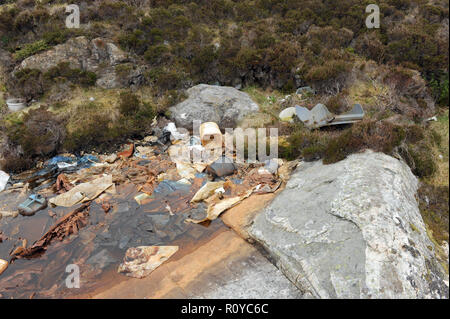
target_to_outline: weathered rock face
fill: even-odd
[[[203,122],[216,122],[221,129],[228,128],[233,128],[248,114],[259,110],[258,105],[245,93],[231,87],[225,87],[212,85],[200,84],[187,90],[188,99],[170,108],[172,119],[176,122],[177,126],[188,128],[192,128],[193,120],[199,120]]]
[[[19,70],[27,68],[40,70],[44,72],[62,62],[68,62],[71,69],[79,69],[94,72],[98,75],[97,85],[103,88],[118,88],[140,83],[144,80],[141,70],[133,65],[130,57],[107,39],[97,38],[90,41],[85,36],[75,38],[69,39],[66,43],[58,45],[47,51],[29,57],[23,60],[20,65],[15,68],[14,73]]]
[[[250,236],[265,247],[275,259],[279,268],[307,295],[318,298],[448,298],[448,277],[435,257],[433,244],[428,237],[415,197],[418,182],[407,165],[387,155],[367,151],[361,154],[355,154],[340,162],[330,165],[324,165],[320,162],[302,163],[292,176],[283,192],[264,210],[257,216],[249,230]]]

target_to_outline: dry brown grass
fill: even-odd
[[[448,108],[440,111],[438,117],[438,121],[430,123],[430,129],[436,130],[434,131],[441,136],[441,141],[439,146],[434,146],[433,149],[434,156],[437,164],[437,171],[435,175],[431,178],[427,179],[426,182],[432,185],[437,186],[449,186],[449,112]],[[442,158],[439,156],[441,154]]]

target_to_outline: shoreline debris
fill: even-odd
[[[112,175],[106,175],[106,176],[98,178],[90,182],[84,183],[78,185],[66,192],[55,197],[50,199],[48,202],[55,206],[70,207],[80,203],[92,200],[96,198],[101,194],[114,186],[112,179]]]
[[[56,190],[58,194],[61,194],[69,191],[73,188],[72,184],[68,181],[67,176],[63,174],[59,174],[56,181]]]
[[[131,157],[134,151],[134,143],[128,143],[129,147],[128,149],[117,154],[118,157],[125,159]]]
[[[220,177],[227,176],[232,174],[236,171],[236,167],[232,159],[229,158],[225,156],[223,156],[217,160],[210,165],[206,167],[207,172],[216,177]]]
[[[218,125],[214,122],[205,122],[200,125],[200,136],[201,144],[205,147],[209,149],[212,148],[222,148],[222,134],[220,130]]]
[[[8,182],[10,178],[9,174],[1,170],[0,171],[0,192],[1,192],[5,189]]]
[[[6,260],[0,259],[0,275],[7,269],[9,264]]]
[[[19,258],[32,258],[41,252],[45,251],[54,239],[57,239],[61,241],[66,237],[72,234],[77,234],[78,230],[86,226],[88,222],[87,217],[89,216],[90,202],[85,204],[84,204],[70,213],[62,217],[37,241],[30,247],[22,249],[21,251],[13,255],[12,260]]]
[[[23,216],[32,216],[38,211],[43,209],[47,207],[47,200],[42,196],[38,194],[31,194],[25,201],[18,206],[18,212]]]
[[[177,246],[140,246],[138,247],[129,248],[126,252],[123,261],[119,266],[118,273],[122,273],[128,276],[136,278],[143,278],[147,276],[163,263],[169,259],[174,254],[178,251],[179,247]]]
[[[225,182],[223,181],[219,181],[217,182],[208,182],[200,188],[191,200],[190,202],[192,203],[201,201],[208,198],[214,194],[216,190],[222,187],[224,187],[223,186]]]

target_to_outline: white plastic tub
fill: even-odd
[[[19,111],[25,108],[26,106],[25,100],[23,99],[15,98],[11,98],[6,101],[8,107],[10,111],[15,112]]]

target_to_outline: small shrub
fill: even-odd
[[[38,98],[44,94],[44,81],[43,76],[41,71],[36,69],[22,69],[14,74],[14,77],[7,82],[8,92],[16,96],[24,98],[29,101],[34,98]]]
[[[47,45],[52,46],[60,44],[66,42],[66,41],[69,37],[70,31],[67,30],[69,29],[58,29],[54,31],[48,31],[43,34],[43,39]]]
[[[132,115],[137,113],[140,107],[141,103],[139,97],[134,94],[131,92],[128,91],[120,93],[120,100],[119,109],[121,113],[122,114],[128,116],[128,115]]]
[[[444,106],[448,106],[449,100],[449,73],[445,73],[439,76],[433,76],[431,81],[430,82],[430,86],[432,90],[434,98],[438,104]]]
[[[160,90],[161,95],[165,91],[169,90],[173,90],[183,88],[186,79],[184,74],[181,70],[177,70],[167,69],[161,67],[157,67],[148,72],[146,76],[150,83],[154,83]]]
[[[326,61],[323,65],[319,65],[311,67],[305,76],[305,80],[310,83],[316,88],[321,91],[329,91],[337,93],[344,87],[347,79],[347,73],[351,70],[352,64],[343,60],[329,60],[331,61]]]
[[[100,114],[94,114],[84,119],[83,125],[76,128],[74,131],[67,135],[67,137],[64,141],[63,146],[64,150],[71,152],[87,151],[97,146],[99,150],[106,150],[114,141],[118,137],[110,127],[110,119]]]
[[[350,154],[358,152],[366,149],[370,149],[388,154],[392,154],[395,149],[402,144],[406,137],[406,131],[401,127],[388,122],[363,121],[363,122],[356,123],[349,129],[340,134],[338,137],[331,139],[324,153],[324,164],[333,163],[344,159]]]
[[[341,92],[340,94],[329,97],[326,103],[327,108],[333,113],[335,114],[339,114],[345,111],[346,111],[347,107],[348,107],[347,102],[345,99],[345,97]]]
[[[437,170],[437,166],[434,160],[433,153],[430,147],[424,143],[421,143],[421,145],[411,145],[413,144],[408,145],[408,151],[413,161],[413,165],[412,169],[413,173],[419,177],[429,177],[433,175]]]
[[[15,171],[27,168],[32,163],[34,158],[51,155],[55,153],[64,139],[65,135],[65,130],[62,121],[58,119],[44,107],[40,107],[39,109],[31,110],[25,115],[21,121],[8,121],[5,126],[4,131],[6,135],[9,148],[1,151],[6,159],[5,165],[11,170]],[[24,159],[17,162],[17,164],[13,164],[12,160],[20,156]],[[19,152],[18,149],[22,149],[22,153]]]
[[[58,79],[63,79],[71,82],[75,84],[79,84],[86,87],[90,86],[95,85],[97,77],[95,73],[89,71],[85,71],[78,69],[74,69],[70,68],[70,62],[62,62],[56,66],[49,69],[44,75],[46,82],[50,85],[54,83]]]
[[[148,48],[144,55],[145,59],[151,64],[159,64],[168,59],[170,51],[166,45],[160,44],[159,45],[155,45]]]
[[[439,245],[442,245],[443,241],[449,241],[449,188],[444,186],[435,186],[422,182],[418,191],[419,206],[422,217],[427,226],[432,232],[433,237]]]

